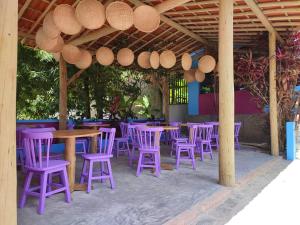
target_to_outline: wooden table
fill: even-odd
[[[97,130],[87,129],[76,129],[74,130],[61,130],[53,131],[52,133],[54,138],[65,139],[65,160],[69,161],[70,163],[67,167],[67,171],[69,180],[70,190],[72,192],[76,190],[86,190],[86,185],[76,184],[75,182],[76,160],[76,154],[75,150],[76,144],[76,140],[74,139],[81,137],[92,137],[91,152],[96,153],[97,149],[97,136],[101,133]]]
[[[100,127],[110,127],[110,124],[94,123],[85,123],[87,124],[82,124],[78,125],[78,127],[89,128],[98,130]]]

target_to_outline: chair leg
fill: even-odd
[[[48,175],[47,173],[43,173],[42,175],[41,173],[40,186],[40,194],[39,199],[38,212],[39,214],[43,214],[43,213],[45,209],[46,190],[47,186],[47,181]]]
[[[203,161],[203,147],[204,149],[203,143],[200,143],[200,160]]]
[[[103,172],[105,172],[104,169],[105,169],[104,166],[104,162],[101,162],[100,160],[100,176],[102,177],[105,173]],[[104,179],[101,178],[100,181],[102,184],[104,180]]]
[[[139,157],[137,169],[136,176],[139,176],[141,172],[141,166],[142,162],[143,154],[144,153],[140,152]]]
[[[178,148],[176,150],[176,169],[180,168],[179,167],[180,159],[180,150],[182,149]]]
[[[192,164],[193,169],[195,170],[195,159],[194,152],[194,148],[191,148],[190,151],[190,153]]]
[[[81,184],[83,184],[85,179],[85,177],[87,173],[86,174],[87,164],[87,160],[84,159],[82,170],[81,174],[80,183]]]
[[[213,159],[212,150],[212,148],[211,143],[208,144],[210,152],[210,156],[211,160]]]
[[[33,176],[33,172],[27,172],[26,179],[25,178],[24,188],[20,199],[19,206],[21,208],[23,208],[25,205],[27,197],[27,191],[29,190],[31,181]]]
[[[235,145],[236,144],[238,150],[240,150],[240,146],[238,136],[235,137],[235,143],[236,141]]]
[[[109,176],[111,187],[111,189],[114,189],[115,187],[114,179],[113,178],[111,164],[109,159],[107,162],[107,165]]]
[[[156,152],[155,154],[154,152],[155,164],[155,173],[158,178],[160,174],[160,161],[159,157],[160,157],[158,152]]]
[[[65,201],[68,203],[72,202],[71,201],[71,197],[69,184],[68,179],[66,168],[65,167],[61,173],[61,179],[62,183],[66,189],[65,190]]]
[[[87,192],[88,194],[91,190],[92,177],[93,173],[92,175],[93,171],[93,162],[91,159],[89,162],[89,166],[88,179],[88,183]]]

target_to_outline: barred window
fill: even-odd
[[[182,75],[174,75],[169,78],[169,103],[170,105],[177,104],[187,104],[188,100],[188,93],[187,82],[183,79]]]

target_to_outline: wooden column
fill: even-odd
[[[235,152],[234,139],[234,80],[233,57],[233,0],[220,0],[219,13],[219,124],[220,122],[219,131],[220,139],[219,162],[219,183],[225,186],[233,186],[235,183],[235,160],[234,156]]]
[[[271,154],[274,156],[278,156],[279,154],[278,130],[278,120],[277,105],[277,101],[276,80],[276,34],[273,32],[269,32],[269,80],[270,86],[269,84],[270,105],[270,123],[271,145]]]
[[[0,224],[11,225],[17,225],[17,197],[16,160],[16,84],[17,62],[17,30],[18,8],[18,0],[10,0],[8,1],[0,1],[0,218],[1,220]]]
[[[59,74],[60,78],[59,89],[59,128],[60,130],[64,130],[67,129],[67,121],[68,117],[67,110],[67,70],[66,63],[61,55],[59,62]]]

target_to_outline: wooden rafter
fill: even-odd
[[[18,19],[20,19],[30,4],[32,0],[26,0],[24,4],[18,13]]]

